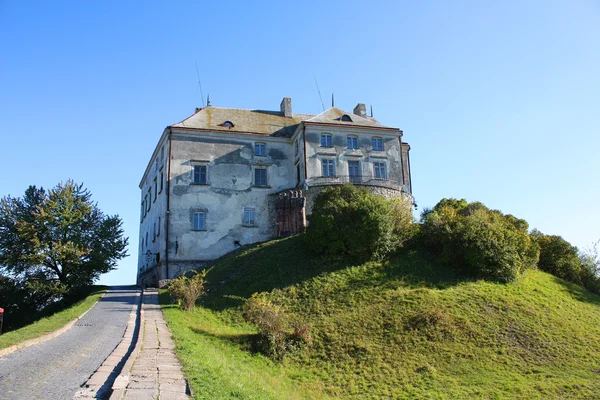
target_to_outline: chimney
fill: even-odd
[[[367,117],[366,108],[365,104],[361,103],[358,103],[356,107],[354,108],[353,112],[354,114],[359,116],[365,118]]]
[[[285,97],[284,97],[280,105],[280,109],[282,114],[286,117],[292,117],[292,111],[291,98]]]

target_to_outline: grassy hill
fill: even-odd
[[[304,251],[302,235],[257,245],[220,261],[207,275],[210,290],[193,312],[185,313],[170,305],[165,305],[165,312],[178,344],[178,351],[197,398],[346,398],[350,399],[429,398],[596,398],[600,390],[600,297],[540,271],[530,271],[517,283],[503,284],[467,280],[431,259],[419,249],[406,249],[384,262],[355,265],[328,263]],[[313,345],[276,362],[250,351],[250,342],[257,329],[244,321],[242,314],[243,301],[235,296],[248,297],[256,292],[268,292],[269,299],[286,307],[290,316],[310,322],[312,329]],[[168,294],[162,294],[161,302],[169,304]]]

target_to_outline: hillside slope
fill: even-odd
[[[467,280],[433,261],[417,249],[408,249],[384,262],[359,265],[329,264],[305,251],[301,236],[259,244],[220,261],[207,275],[211,289],[194,312],[187,314],[167,305],[165,311],[178,343],[180,355],[198,398],[311,398],[334,397],[356,399],[375,398],[594,398],[600,390],[600,298],[541,271],[531,271],[517,283],[503,284]],[[250,339],[256,328],[244,322],[241,310],[244,302],[235,296],[248,297],[255,292],[268,292],[269,299],[286,307],[291,317],[308,321],[312,327],[313,346],[289,355],[281,364],[250,352]]]

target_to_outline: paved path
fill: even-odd
[[[156,399],[173,400],[188,399],[189,391],[183,374],[181,365],[175,353],[175,346],[158,301],[158,293],[156,289],[146,289],[144,292],[141,315],[141,327],[140,338],[130,360],[125,365],[121,376],[115,382],[110,400]]]
[[[132,307],[136,304],[136,295],[140,291],[132,287],[111,288],[95,306],[68,331],[54,339],[13,352],[0,358],[0,399],[71,399],[80,387],[111,353],[122,339]]]

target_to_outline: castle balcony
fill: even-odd
[[[337,176],[328,176],[314,177],[307,180],[308,186],[322,186],[346,184],[362,185],[380,187],[396,190],[402,190],[402,185],[397,181],[389,179],[350,175],[339,175]]]

